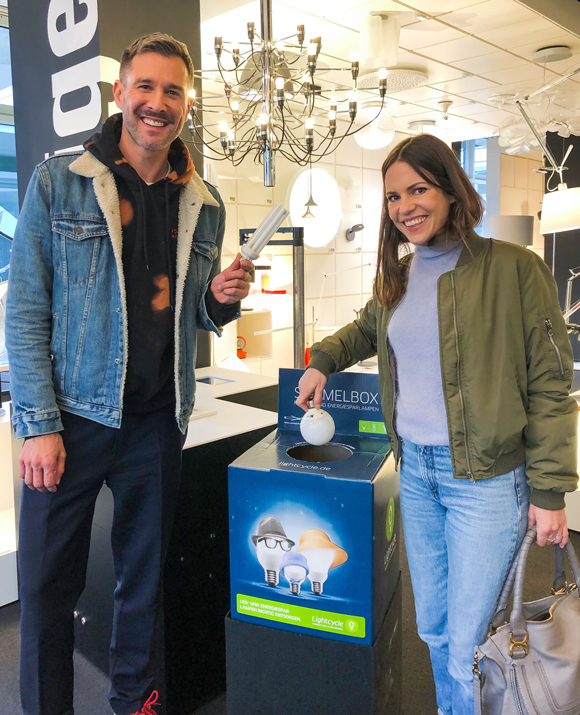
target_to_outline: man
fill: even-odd
[[[153,631],[158,608],[161,575],[177,496],[184,438],[193,405],[197,327],[219,333],[218,326],[239,316],[239,301],[248,294],[250,264],[238,255],[230,267],[220,273],[220,256],[226,211],[216,190],[196,175],[188,150],[178,137],[190,110],[194,68],[186,46],[170,37],[157,33],[137,39],[124,53],[113,96],[122,113],[111,117],[85,145],[86,151],[54,156],[38,166],[31,180],[19,220],[12,253],[6,335],[9,355],[16,436],[26,438],[20,460],[20,475],[26,483],[21,506],[19,553],[21,616],[21,698],[25,715],[73,715],[73,611],[84,586],[94,503],[104,481],[112,490],[115,502],[112,542],[116,583],[112,645],[110,704],[117,715],[153,713],[149,667]]]

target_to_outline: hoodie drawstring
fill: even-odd
[[[170,242],[174,239],[171,233],[169,215],[169,186],[170,182],[167,178],[165,181],[165,232],[166,242],[165,240],[168,271],[170,298],[170,305],[173,312],[175,309],[174,280],[173,273],[173,269],[170,246]]]
[[[148,244],[147,223],[145,219],[145,208],[144,203],[145,199],[144,197],[142,181],[140,179],[137,181],[139,188],[140,194],[139,217],[139,222],[143,235],[143,240],[144,256],[147,270],[149,273],[149,263]],[[166,195],[166,202],[167,200],[167,193]]]

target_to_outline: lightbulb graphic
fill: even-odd
[[[280,568],[280,570],[289,583],[291,594],[297,596],[300,594],[301,586],[309,572],[308,563],[306,557],[302,554],[294,552],[287,552],[284,556]]]
[[[341,565],[349,558],[347,552],[339,546],[331,542],[327,534],[319,529],[309,529],[302,534],[299,545],[296,550],[297,553],[302,553],[306,558],[309,570],[308,577],[311,583],[312,592],[316,595],[321,595],[323,591],[323,585],[328,577],[328,571]]]
[[[258,525],[257,533],[251,536],[252,541],[257,549],[257,557],[259,562],[264,569],[266,583],[272,587],[278,586],[279,580],[279,573],[281,564],[284,556],[296,543],[288,538],[278,518],[274,516],[270,516],[262,519]]]
[[[308,401],[308,410],[303,416],[300,422],[300,429],[303,439],[310,444],[317,446],[323,445],[330,441],[334,435],[335,431],[335,424],[331,415],[323,410],[315,408],[312,402]]]

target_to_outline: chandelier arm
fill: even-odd
[[[199,150],[204,148],[204,147],[209,149],[212,151],[217,151],[209,147],[202,139],[201,143],[191,139],[184,139],[183,141],[189,144],[192,144],[195,148]],[[213,161],[224,161],[228,160],[229,156],[221,156],[216,157],[205,157]],[[203,151],[200,151],[204,157]]]

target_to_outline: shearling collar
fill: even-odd
[[[95,178],[111,172],[107,167],[89,152],[87,150],[72,162],[69,167],[70,171],[78,175],[88,178]],[[203,204],[215,206],[219,206],[218,202],[212,195],[199,175],[195,172],[185,185],[191,191],[199,197]]]

